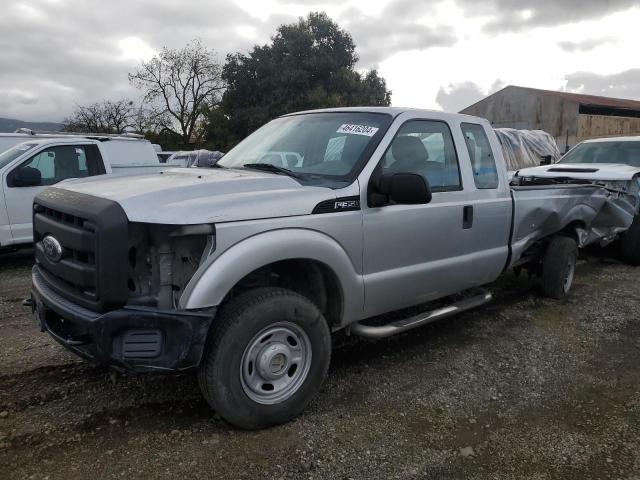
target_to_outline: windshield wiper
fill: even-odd
[[[249,163],[242,166],[248,169],[253,169],[275,173],[283,174],[294,178],[301,179],[305,178],[304,176],[298,173],[292,171],[286,168],[267,163]]]

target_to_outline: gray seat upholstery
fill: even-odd
[[[427,162],[429,157],[428,152],[422,142],[418,137],[410,136],[399,136],[393,141],[392,148],[392,152],[395,162],[391,165],[391,169],[395,171],[422,173],[426,167]]]

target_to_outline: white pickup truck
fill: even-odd
[[[33,198],[47,187],[67,179],[106,174],[132,175],[138,173],[150,173],[162,167],[151,143],[144,139],[123,137],[37,136],[30,140],[16,145],[0,153],[0,251],[32,242],[32,208]]]

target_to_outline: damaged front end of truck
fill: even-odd
[[[130,222],[121,207],[115,202],[79,193],[53,188],[38,196],[34,205],[34,227],[36,264],[33,268],[32,304],[43,331],[48,331],[59,343],[92,362],[135,371],[173,372],[193,368],[199,364],[209,327],[215,313],[213,309],[183,310],[178,308],[180,296],[201,262],[215,247],[215,228],[213,224],[195,225],[161,225]]]

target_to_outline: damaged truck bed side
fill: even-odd
[[[512,181],[512,190],[525,197],[524,191],[539,190],[547,190],[550,194],[543,198],[538,210],[516,209],[514,247],[516,251],[520,249],[519,239],[526,239],[529,226],[537,225],[535,235],[544,235],[570,226],[575,233],[575,238],[580,248],[596,243],[603,246],[619,239],[621,254],[626,262],[635,265],[640,264],[640,249],[637,250],[639,222],[638,212],[640,208],[640,168],[619,164],[558,164],[528,168],[518,171]],[[581,199],[580,203],[573,205],[567,201],[557,202],[558,193],[570,189],[576,192]]]
[[[511,186],[499,141],[485,119],[441,112],[391,108],[345,108],[296,113],[273,120],[232,149],[211,169],[174,169],[129,179],[108,178],[66,182],[37,196],[34,206],[35,265],[32,273],[34,313],[42,328],[69,349],[91,361],[138,372],[172,372],[197,369],[202,393],[224,419],[243,428],[259,428],[287,421],[300,413],[319,389],[330,365],[331,333],[345,328],[349,333],[378,339],[484,304],[492,295],[481,289],[509,268],[524,268],[541,277],[542,294],[562,299],[571,288],[579,246],[625,238],[638,210],[637,171],[618,184],[594,178],[580,179],[567,172],[520,171]],[[431,310],[408,317],[407,308],[433,301]]]

